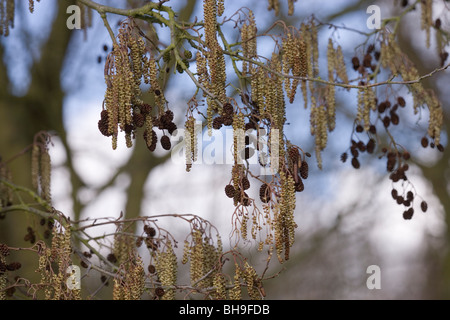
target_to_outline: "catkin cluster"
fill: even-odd
[[[281,73],[282,69],[282,65],[281,60],[279,54],[273,53],[269,62],[269,66],[274,72],[269,74],[266,80],[264,88],[265,104],[265,111],[269,113],[272,121],[272,128],[275,128],[281,131],[279,136],[282,136],[282,132],[284,125],[286,121],[286,114],[285,101],[283,91],[283,81],[282,77],[278,76],[277,73]],[[284,143],[280,143],[281,146],[284,146]]]
[[[124,233],[124,226],[120,225],[116,231],[114,238],[114,243],[113,250],[107,257],[108,261],[118,265],[119,267],[116,277],[114,278],[113,297],[114,300],[139,300],[143,292],[145,286],[144,284],[145,274],[141,257],[136,252],[135,242],[133,237]]]
[[[84,37],[86,40],[87,36],[87,28],[93,27],[92,26],[92,20],[93,16],[92,13],[92,9],[88,7],[79,1],[77,0],[76,3],[80,10],[81,15],[80,16],[80,27],[84,32]]]
[[[4,36],[7,37],[10,33],[10,29],[14,28],[15,8],[15,0],[0,0],[0,36]],[[33,0],[30,0],[30,7],[32,2],[34,6],[34,4]]]
[[[267,66],[275,72],[267,72],[265,68],[259,67],[252,69],[251,80],[251,92],[252,98],[251,105],[253,106],[249,126],[244,128],[255,128],[261,119],[265,119],[269,122],[270,132],[271,136],[276,130],[276,134],[278,143],[273,143],[279,148],[270,151],[274,154],[278,154],[281,158],[284,154],[284,126],[286,119],[286,108],[283,90],[283,78],[279,75],[282,70],[282,62],[279,54],[273,52],[271,59],[267,62]],[[252,120],[255,125],[253,127]]]
[[[6,276],[7,266],[5,256],[9,255],[9,249],[6,245],[2,244],[0,244],[0,301],[2,300],[6,300],[7,294],[6,295],[7,279],[7,274]]]
[[[268,0],[268,9],[269,11],[274,10],[276,15],[280,14],[279,13],[280,6],[279,1],[280,0]]]
[[[140,85],[143,78],[146,83],[151,82],[154,93],[162,91],[157,86],[156,69],[154,61],[149,61],[146,55],[145,41],[138,34],[131,21],[122,24],[112,51],[107,57],[105,65],[105,79],[107,86],[104,102],[104,109],[106,112],[102,115],[101,124],[99,121],[99,128],[102,133],[107,136],[112,136],[112,143],[113,149],[116,149],[119,130],[125,132],[126,142],[128,147],[132,147],[132,135],[136,127],[133,114],[134,110],[133,106],[142,104],[140,98],[141,92]],[[159,94],[156,100],[158,107],[162,104],[160,100],[164,98]]]
[[[39,191],[39,194],[45,202],[51,203],[51,160],[48,147],[47,145],[47,141],[39,141],[39,139],[35,139],[35,141],[32,147],[31,158],[31,170],[32,184],[33,188]],[[37,136],[38,138],[41,136]]]
[[[175,291],[174,287],[176,283],[177,277],[177,259],[173,247],[172,243],[169,239],[166,243],[165,251],[158,252],[156,256],[156,266],[155,264],[157,274],[162,286],[166,287],[164,295],[163,294],[162,299],[167,300],[171,300],[175,299]]]
[[[241,285],[240,280],[242,276],[242,272],[241,269],[237,263],[235,263],[235,274],[233,278],[233,286],[229,291],[229,299],[234,300],[241,300],[242,298],[242,289]]]
[[[235,113],[233,117],[233,148],[234,162],[235,164],[242,163],[242,159],[244,159],[245,158],[241,156],[241,151],[244,150],[245,140],[244,130],[245,130],[244,114],[241,112],[237,113]]]
[[[124,265],[128,267],[131,261],[130,259],[134,254],[134,241],[133,237],[123,233],[123,226],[121,225],[116,232],[114,236],[114,244],[112,254],[114,257],[113,261],[119,265]]]
[[[213,283],[214,289],[215,287],[214,298],[217,300],[225,300],[227,299],[227,295],[226,284],[227,284],[225,275],[224,275],[220,273],[216,273],[214,276]]]
[[[298,32],[296,29],[287,33],[282,43],[282,47],[284,52],[283,59],[283,73],[287,75],[291,75],[295,77],[301,77],[303,78],[308,76],[308,63],[311,63],[308,59],[308,49],[306,41],[303,34]],[[300,80],[296,78],[292,80],[289,78],[285,78],[285,89],[290,103],[293,103]]]

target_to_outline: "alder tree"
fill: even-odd
[[[99,106],[98,134],[115,149],[122,134],[129,149],[136,143],[145,143],[149,152],[154,152],[158,144],[168,153],[175,148],[174,137],[182,137],[179,144],[184,153],[186,170],[190,171],[198,158],[198,138],[204,128],[211,136],[215,130],[229,129],[233,131],[232,169],[223,185],[223,197],[234,203],[234,212],[229,212],[233,230],[230,244],[223,244],[218,229],[207,220],[197,215],[160,213],[136,218],[90,218],[73,221],[52,205],[50,149],[53,137],[47,132],[38,132],[28,148],[19,156],[30,156],[32,189],[17,185],[7,167],[13,159],[0,161],[0,218],[19,211],[38,220],[36,228],[29,227],[24,239],[31,245],[19,248],[11,244],[0,244],[0,300],[19,295],[34,299],[85,299],[79,287],[70,285],[75,275],[67,271],[73,265],[82,265],[82,273],[99,272],[104,286],[109,283],[114,299],[180,299],[193,297],[207,299],[263,299],[266,295],[263,284],[277,276],[268,272],[269,265],[282,264],[289,259],[298,227],[295,221],[296,196],[305,189],[305,179],[315,179],[309,172],[309,166],[323,167],[322,153],[336,125],[337,95],[353,95],[353,127],[347,150],[335,156],[356,170],[362,165],[361,154],[371,154],[386,162],[386,178],[392,181],[392,198],[399,206],[404,219],[412,219],[416,210],[427,211],[428,206],[407,176],[412,152],[399,143],[392,129],[403,124],[401,109],[407,109],[419,119],[427,115],[428,127],[416,145],[442,152],[441,132],[443,125],[442,103],[432,89],[424,86],[423,81],[447,69],[450,34],[439,18],[432,20],[433,7],[439,3],[448,10],[449,2],[441,0],[396,1],[390,4],[399,8],[400,15],[382,19],[380,29],[349,30],[311,16],[292,25],[280,19],[265,31],[257,27],[253,11],[245,6],[236,12],[227,12],[227,2],[223,0],[203,0],[203,13],[191,21],[180,21],[169,0],[155,1],[128,1],[134,5],[124,9],[103,5],[91,0],[79,0],[75,2],[81,13],[81,26],[88,36],[92,19],[101,19],[111,39],[104,65],[105,94],[103,104]],[[430,38],[435,36],[441,63],[427,74],[420,74],[414,64],[398,43],[397,32],[405,16],[414,11],[421,13],[420,27],[426,36],[424,46],[430,47]],[[309,112],[311,138],[314,142],[313,151],[294,144],[285,131],[287,120],[294,126],[296,119],[286,119],[286,108],[303,108]],[[174,111],[161,80],[168,76],[187,75],[195,87],[183,110]],[[28,251],[35,255],[41,280],[35,283],[14,274],[22,265],[8,258],[11,251]],[[343,48],[334,33],[328,38],[318,36],[322,29],[351,32],[365,36],[365,41],[354,48]],[[8,36],[14,25],[14,0],[0,0],[0,35]],[[265,255],[266,267],[258,272],[238,246],[243,241],[251,243],[257,251]],[[263,2],[271,15],[293,14],[297,4],[295,0]],[[185,225],[188,232],[181,237],[160,226],[161,220],[172,220]],[[94,236],[87,232],[105,225],[115,225],[115,233]],[[257,47],[262,39],[273,46],[270,56],[262,56]],[[188,266],[190,283],[180,283],[179,271],[182,264]],[[169,30],[170,38],[158,39],[160,26]],[[110,24],[113,16],[121,18],[119,26]],[[35,0],[29,0],[29,12],[34,13]],[[326,44],[327,52],[319,52],[319,43]],[[257,186],[259,194],[249,192],[250,186]],[[222,30],[232,25],[234,34]],[[139,254],[145,249],[149,259]],[[184,113],[182,120],[174,118]],[[344,57],[344,52],[354,53]]]

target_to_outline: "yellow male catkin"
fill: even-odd
[[[226,98],[225,87],[226,79],[225,60],[222,49],[219,44],[217,38],[217,5],[216,0],[204,0],[203,4],[204,20],[205,44],[207,49],[208,49],[206,57],[208,62],[210,73],[211,88],[215,96],[222,104],[225,103]],[[216,109],[218,105],[213,108]]]
[[[296,0],[288,0],[288,15],[291,16],[294,14],[294,2],[298,1]]]
[[[331,132],[335,129],[336,121],[336,111],[335,90],[335,86],[329,84],[326,88],[326,92],[325,99],[326,101],[327,119],[328,130]]]
[[[223,274],[217,273],[214,276],[213,285],[215,289],[215,299],[219,300],[223,300],[227,299],[226,290],[226,280]]]
[[[311,33],[308,27],[305,23],[302,23],[300,30],[305,48],[304,57],[301,62],[304,64],[302,73],[306,77],[313,78],[313,73],[312,50],[312,40]],[[307,109],[308,103],[308,83],[304,79],[301,83],[301,89],[303,97],[305,110]],[[312,81],[310,85],[312,88]]]
[[[151,89],[149,90],[153,93],[155,101],[156,106],[158,107],[159,115],[162,115],[165,111],[165,104],[166,102],[163,91],[159,83],[158,76],[158,67],[156,62],[154,59],[150,59],[149,62],[149,70]]]
[[[337,48],[335,51],[335,68],[337,76],[341,79],[343,83],[348,84],[349,82],[348,76],[347,73],[346,66],[343,53],[342,48],[339,44]]]
[[[275,15],[278,15],[279,13],[279,0],[269,0],[268,3],[269,1],[268,9],[269,11],[273,10],[275,11]]]
[[[318,31],[317,26],[314,22],[314,20],[311,20],[309,27],[311,46],[310,46],[312,61],[312,74],[308,76],[317,77],[319,73],[318,64],[319,57],[318,38]]]
[[[234,164],[238,164],[242,163],[242,159],[243,160],[241,156],[244,149],[245,143],[245,124],[244,115],[242,112],[238,112],[233,115],[233,134],[234,142],[233,146]]]
[[[6,273],[2,270],[0,273],[0,301],[2,300],[6,300],[6,290],[5,290],[7,286],[7,277]],[[6,261],[4,257],[1,254],[0,256],[0,265],[2,265],[2,266],[6,265]]]
[[[129,271],[130,285],[130,290],[131,300],[140,300],[143,293],[144,293],[145,283],[145,275],[142,258],[138,254]]]
[[[224,4],[224,0],[218,0],[217,5],[217,14],[218,16],[222,16],[224,12],[225,8]]]
[[[190,252],[190,277],[192,285],[200,285],[196,282],[203,276],[203,264],[205,257],[205,255],[203,243],[202,234],[200,230],[196,230],[192,233],[193,241]]]
[[[242,272],[238,264],[236,262],[235,264],[235,274],[233,278],[233,286],[229,291],[229,298],[232,300],[241,300],[242,298],[242,289],[241,285],[240,280],[242,276]]]
[[[259,300],[261,299],[261,295],[260,295],[258,290],[256,287],[257,274],[254,268],[246,261],[245,264],[243,273],[243,277],[245,282],[247,286],[247,290],[249,297],[253,300]]]
[[[40,167],[39,169],[40,163],[40,150],[39,145],[35,144],[34,144],[32,148],[31,159],[31,177],[32,185],[35,190],[37,190],[39,186],[39,179]]]
[[[46,146],[44,149],[43,147],[41,152],[40,167],[40,178],[41,196],[46,202],[51,203],[51,161],[49,152]]]
[[[315,136],[316,154],[318,167],[322,169],[322,163],[320,153],[326,146],[328,137],[327,128],[328,130],[328,118],[326,109],[324,104],[316,103],[311,107],[310,118],[310,130],[312,135]]]

